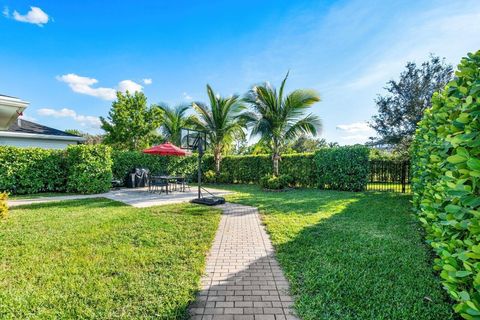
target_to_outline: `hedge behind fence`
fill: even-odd
[[[364,191],[368,183],[369,167],[369,148],[362,146],[344,146],[346,147],[327,148],[318,150],[315,155],[315,162],[317,167],[318,183],[318,187],[322,189],[329,189],[349,191]]]
[[[414,205],[420,220],[426,229],[428,241],[439,257],[435,260],[435,269],[439,271],[444,287],[456,302],[455,310],[466,319],[480,319],[480,145],[480,50],[462,60],[455,77],[446,87],[444,91],[433,96],[431,109],[427,109],[418,127],[412,149]]]
[[[78,145],[70,147],[66,150],[47,150],[39,148],[23,148],[0,146],[0,192],[5,191],[15,194],[20,194],[46,192],[62,192],[66,191],[80,193],[95,193],[108,191],[111,183],[111,169],[110,148],[100,145]]]

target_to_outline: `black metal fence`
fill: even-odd
[[[367,191],[385,191],[407,193],[411,193],[410,178],[410,165],[409,161],[400,161],[378,160],[370,160],[370,171],[369,182],[367,186]]]

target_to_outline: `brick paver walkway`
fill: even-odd
[[[274,250],[265,230],[261,223],[257,208],[233,204],[226,204],[219,207],[224,210],[221,220],[212,248],[207,259],[206,275],[202,279],[203,288],[196,300],[189,309],[192,320],[275,320],[298,319],[294,314],[292,308],[292,299],[289,295],[288,283],[283,274],[274,256]]]

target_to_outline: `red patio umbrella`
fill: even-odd
[[[174,145],[169,142],[167,142],[162,144],[143,150],[143,153],[159,155],[181,156],[191,155],[189,154],[191,153]]]

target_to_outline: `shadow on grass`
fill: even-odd
[[[239,193],[229,196],[229,201],[256,206],[262,211],[263,219],[277,252],[277,257],[291,283],[292,294],[296,296],[295,308],[302,319],[454,319],[452,305],[433,270],[430,248],[425,245],[421,227],[411,216],[410,196],[380,192],[370,192],[356,193],[308,189],[279,193],[264,192],[254,186],[225,186]]]
[[[410,215],[410,197],[387,194],[362,193],[349,196],[355,200],[349,202],[339,212],[308,226],[303,227],[300,231],[276,246],[278,258],[292,284],[292,293],[297,296],[296,307],[302,319],[453,319],[452,308],[438,278],[433,272],[429,249],[424,244],[419,226]],[[300,206],[264,206],[265,214],[274,216],[264,219],[273,239],[279,238],[278,234],[288,232],[290,220],[277,215],[293,211],[296,217],[312,213],[312,209],[299,210]],[[315,210],[319,209],[319,201],[311,201]],[[321,208],[329,210],[328,205],[322,204]]]

